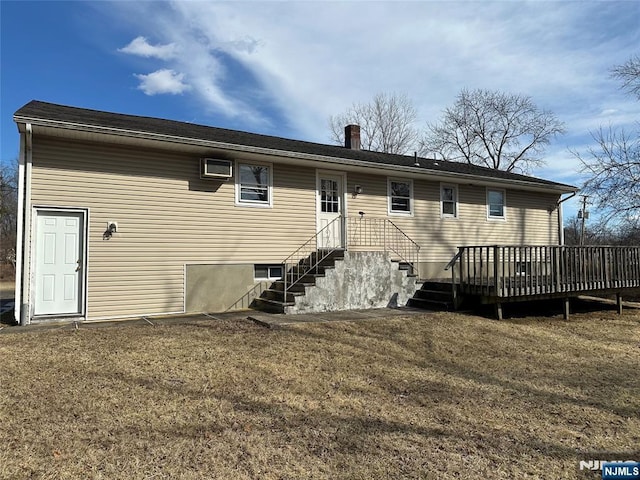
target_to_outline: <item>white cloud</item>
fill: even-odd
[[[136,55],[148,58],[156,58],[164,60],[168,60],[174,58],[176,55],[177,50],[175,42],[163,45],[153,45],[149,44],[146,38],[142,36],[138,36],[126,46],[117,50],[120,52]]]
[[[589,145],[589,132],[605,122],[627,127],[640,117],[640,104],[619,91],[617,82],[609,76],[609,69],[637,52],[640,36],[635,20],[640,14],[640,2],[486,2],[175,2],[156,9],[156,2],[116,2],[109,5],[134,22],[137,32],[153,32],[161,43],[153,47],[144,39],[139,43],[152,49],[170,47],[185,54],[165,57],[166,67],[184,73],[203,110],[198,115],[222,114],[246,129],[321,142],[328,141],[327,117],[345,110],[351,103],[369,100],[377,92],[406,92],[414,101],[422,123],[437,120],[442,110],[452,104],[460,88],[485,88],[529,95],[539,106],[553,111],[567,124],[568,134],[549,147],[550,168],[537,173],[565,182],[577,168],[573,161],[567,161],[566,147]]]
[[[140,85],[137,87],[146,94],[151,96],[159,94],[180,94],[191,89],[190,85],[183,83],[184,74],[176,72],[171,69],[161,69],[146,75],[142,74],[134,74],[134,76],[140,80]]]

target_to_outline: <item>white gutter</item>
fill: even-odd
[[[565,244],[565,240],[563,220],[563,205],[561,202],[558,206],[558,217],[559,239],[559,245],[563,245]]]
[[[234,144],[224,142],[191,138],[110,127],[91,125],[30,117],[14,116],[14,121],[24,123],[28,122],[37,126],[66,129],[74,131],[112,135],[147,140],[174,143],[186,145],[220,149],[298,159],[316,161],[343,166],[347,165],[365,168],[375,168],[394,171],[399,171],[421,175],[436,175],[447,178],[487,182],[502,185],[520,186],[555,192],[572,192],[569,186],[560,186],[546,185],[531,181],[510,179],[494,178],[470,174],[442,171],[432,168],[408,167],[382,163],[325,156],[321,155]]]
[[[31,172],[33,147],[33,133],[31,123],[25,123],[25,132],[21,138],[25,139],[20,144],[18,179],[18,201],[16,243],[16,265],[15,296],[14,317],[15,321],[23,325],[29,323],[28,309],[30,280],[29,269],[28,265],[29,255],[27,246],[29,242],[30,220]]]
[[[570,195],[564,199],[560,199],[557,203],[558,209],[558,217],[559,239],[559,245],[564,245],[565,243],[564,227],[563,220],[563,203],[568,200],[574,197],[577,193],[577,190]]]

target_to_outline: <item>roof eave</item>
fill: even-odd
[[[126,137],[136,139],[160,142],[167,142],[186,145],[268,155],[285,158],[310,160],[338,165],[348,165],[359,167],[410,173],[417,176],[433,176],[445,179],[453,179],[480,182],[487,185],[508,186],[512,187],[517,186],[523,188],[560,194],[577,192],[579,188],[573,186],[561,184],[543,184],[538,182],[512,179],[505,179],[464,173],[443,171],[427,167],[413,167],[328,156],[286,150],[282,150],[209,140],[141,131],[87,124],[18,115],[14,115],[13,119],[17,124],[20,131],[20,125],[29,123],[35,126],[64,129],[73,131]]]

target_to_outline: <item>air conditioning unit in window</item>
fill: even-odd
[[[201,158],[201,178],[210,178],[226,180],[232,177],[233,171],[233,161],[229,160],[210,158]]]

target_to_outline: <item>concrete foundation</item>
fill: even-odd
[[[398,262],[392,262],[388,253],[382,252],[352,252],[346,251],[343,260],[335,261],[335,268],[326,270],[325,277],[316,278],[316,285],[307,287],[305,295],[295,298],[295,305],[286,307],[286,313],[307,313],[402,306],[413,296],[418,287],[415,277],[408,277],[406,271],[400,270]]]
[[[249,308],[251,303],[267,286],[267,282],[255,283],[254,278],[253,264],[219,265],[193,264],[186,266],[186,272],[185,311],[189,313],[198,312],[223,312],[229,310],[239,310]]]

